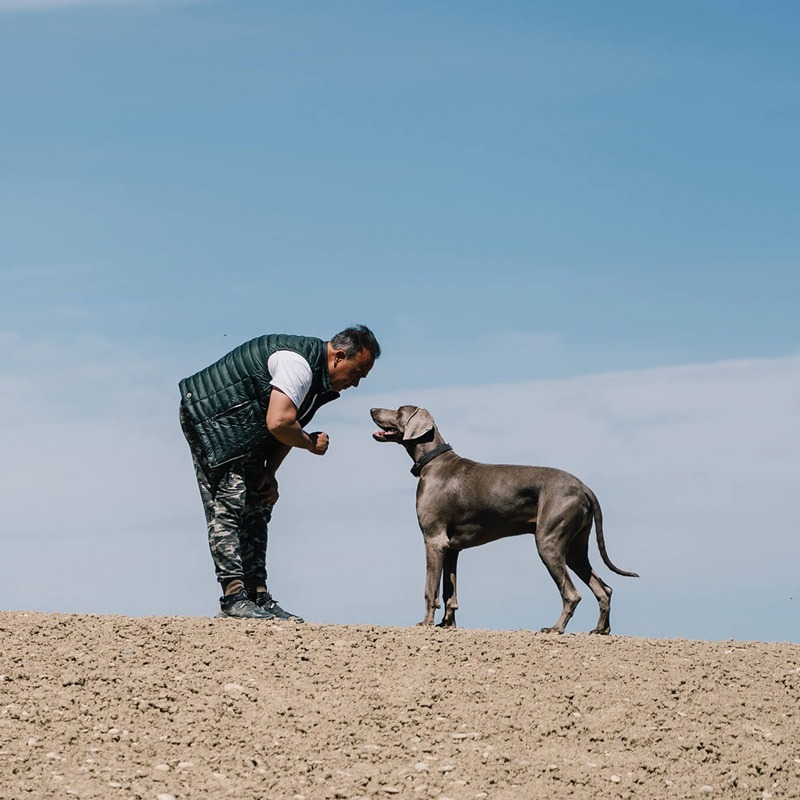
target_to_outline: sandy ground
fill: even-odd
[[[251,622],[193,618],[136,618],[0,612],[0,798],[145,798],[152,800],[215,798],[449,798],[453,800],[513,798],[800,798],[800,644],[686,641],[509,632]]]

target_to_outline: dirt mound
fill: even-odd
[[[450,798],[454,800],[512,798],[800,798],[800,645],[646,639],[485,631],[246,622],[200,618],[131,618],[0,612],[0,797],[193,799],[206,798]]]

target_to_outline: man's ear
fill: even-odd
[[[420,438],[429,432],[433,430],[434,424],[432,417],[426,409],[418,408],[407,421],[403,435],[403,442]]]

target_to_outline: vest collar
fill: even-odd
[[[452,446],[449,444],[442,444],[427,453],[417,461],[414,464],[410,471],[414,477],[419,477],[424,466],[428,464],[431,460],[448,451],[452,451]]]

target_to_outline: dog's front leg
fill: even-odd
[[[435,611],[440,607],[439,600],[439,590],[442,574],[445,555],[447,544],[428,539],[425,544],[426,552],[425,617],[418,625],[434,625]]]
[[[456,623],[455,612],[458,607],[456,591],[456,585],[457,565],[459,550],[447,549],[444,556],[443,579],[443,592],[444,616],[438,627],[447,628],[456,628]]]

